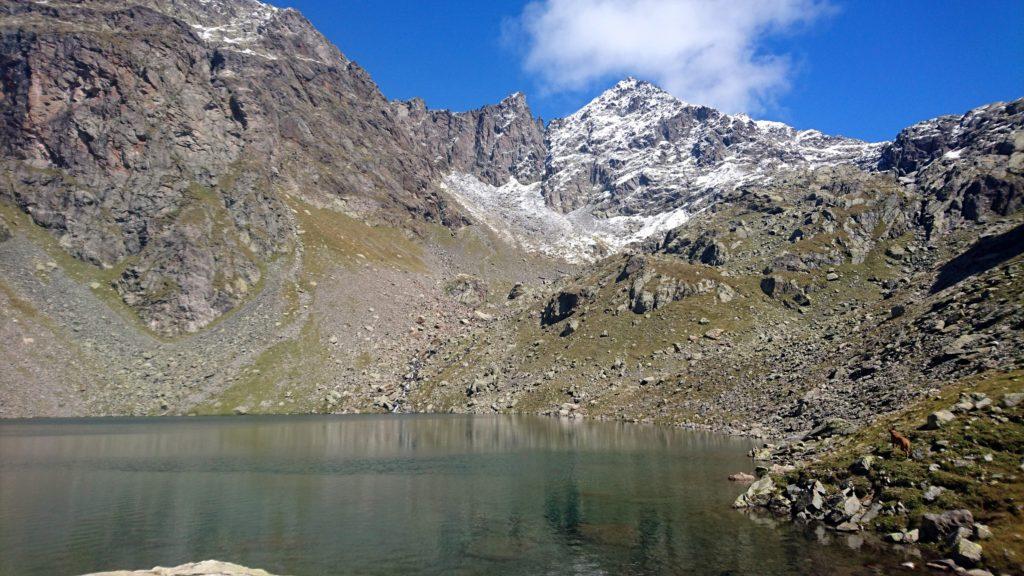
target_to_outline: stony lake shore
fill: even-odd
[[[1024,568],[1024,530],[1018,519],[1024,500],[1024,394],[1019,390],[1023,375],[1018,373],[987,379],[969,389],[950,387],[921,406],[879,420],[856,432],[831,436],[821,443],[766,444],[750,454],[759,463],[756,480],[736,500],[733,507],[763,509],[777,516],[822,526],[839,533],[872,533],[899,548],[917,547],[922,553],[922,562],[928,569],[980,576],[1021,573]],[[903,430],[910,439],[909,455],[889,442],[889,429]]]

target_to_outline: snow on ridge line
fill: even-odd
[[[501,238],[528,251],[561,258],[574,263],[592,262],[648,237],[674,228],[686,222],[692,216],[688,208],[680,208],[650,216],[618,216],[599,218],[591,214],[589,205],[563,215],[549,207],[542,196],[540,183],[523,184],[512,178],[500,188],[484,182],[469,174],[454,171],[443,180],[442,186],[475,220],[491,229]]]
[[[198,0],[204,9],[183,15],[193,29],[197,30],[200,37],[206,42],[217,42],[230,45],[247,44],[259,41],[262,35],[261,28],[281,13],[291,11],[291,8],[281,8],[256,0]],[[219,23],[216,25],[204,25],[211,20]]]

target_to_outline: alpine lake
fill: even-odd
[[[523,416],[361,415],[353,416],[193,417],[145,419],[111,418],[7,421],[0,423],[0,569],[3,576],[74,575],[104,570],[153,568],[213,558],[293,576],[415,574],[438,575],[636,574],[739,575],[887,574],[897,570],[901,557],[880,551],[865,535],[841,534],[737,511],[729,505],[746,487],[726,481],[729,474],[752,469],[750,440],[655,426]]]

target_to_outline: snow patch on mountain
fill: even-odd
[[[194,15],[203,22],[195,22],[190,24],[204,41],[231,46],[253,44],[260,40],[263,29],[271,19],[278,15],[283,9],[254,0],[198,0],[202,7],[202,14]]]
[[[485,225],[505,240],[527,251],[564,259],[571,262],[590,262],[620,250],[627,245],[657,233],[664,232],[683,224],[691,215],[690,210],[682,208],[648,216],[614,216],[601,219],[585,208],[563,213],[553,210],[546,202],[541,192],[541,183],[522,184],[513,178],[500,187],[493,186],[465,173],[452,173],[443,180],[442,186],[477,221]]]

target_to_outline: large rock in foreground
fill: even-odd
[[[202,561],[202,562],[185,564],[172,568],[156,567],[149,570],[131,571],[116,571],[91,574],[85,576],[274,576],[263,570],[248,568],[235,564],[213,560]]]

